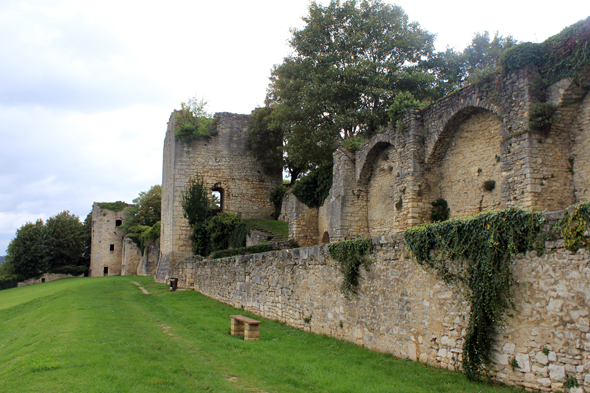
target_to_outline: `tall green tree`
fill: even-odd
[[[132,227],[140,225],[150,227],[161,220],[161,207],[162,189],[160,185],[154,185],[147,191],[140,192],[137,198],[133,199],[133,206],[126,207],[124,211],[126,219],[119,229],[125,232],[133,232]]]
[[[79,217],[67,211],[63,211],[55,216],[48,219],[44,227],[45,237],[45,247],[48,267],[48,271],[57,273],[76,274],[81,274],[87,271],[89,266],[89,261],[85,260],[84,256],[86,249],[85,243],[87,235],[87,230],[83,223],[81,223]]]
[[[516,45],[517,41],[512,36],[502,37],[497,31],[492,38],[488,31],[481,33],[475,33],[470,45],[465,48],[462,54],[461,71],[464,78],[465,78],[477,72],[481,72],[488,68],[496,69],[499,65],[501,56],[504,51]]]
[[[28,222],[22,226],[17,230],[15,238],[11,240],[8,246],[5,264],[9,264],[12,268],[13,272],[22,280],[47,272],[49,266],[47,260],[45,245],[45,234],[43,221],[39,219],[34,223]]]
[[[338,143],[338,139],[347,138],[360,134],[370,137],[389,122],[387,111],[397,93],[411,91],[417,99],[437,98],[440,94],[436,88],[436,77],[427,67],[425,60],[433,56],[434,35],[424,30],[416,23],[411,23],[401,7],[388,4],[378,0],[348,0],[343,3],[333,0],[326,7],[313,2],[309,5],[309,15],[302,19],[307,23],[303,29],[295,29],[290,43],[294,53],[273,69],[266,102],[273,108],[273,122],[283,127],[286,141],[285,152],[295,160],[301,160],[315,166],[331,162],[331,155]]]
[[[292,185],[300,174],[310,169],[308,163],[304,160],[295,161],[295,157],[285,154],[283,146],[286,141],[282,126],[272,122],[272,118],[273,108],[267,106],[258,108],[251,112],[248,132],[247,147],[251,155],[260,163],[263,168],[265,173],[270,175],[284,170],[289,173]]]

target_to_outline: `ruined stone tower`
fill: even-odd
[[[90,277],[121,275],[123,243],[124,234],[117,228],[124,223],[125,216],[123,211],[116,212],[105,208],[101,208],[99,203],[95,202],[93,205],[92,216],[92,241],[91,260],[89,274]]]
[[[269,219],[274,208],[268,198],[269,192],[282,182],[281,172],[271,175],[266,175],[256,160],[249,155],[246,147],[249,119],[248,115],[225,113],[216,113],[218,134],[212,137],[202,138],[188,143],[175,139],[174,131],[176,123],[174,111],[169,120],[164,143],[162,193],[161,246],[161,260],[157,275],[163,279],[171,261],[179,261],[191,255],[190,228],[187,221],[183,216],[181,197],[187,183],[196,176],[202,177],[205,184],[212,192],[216,192],[221,204],[221,210],[240,214],[244,218]]]

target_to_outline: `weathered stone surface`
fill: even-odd
[[[378,351],[388,352],[398,357],[416,359],[429,364],[450,369],[461,369],[463,340],[469,317],[469,305],[458,288],[446,284],[407,257],[407,251],[402,235],[374,237],[375,248],[369,257],[372,262],[369,272],[361,270],[362,278],[358,295],[347,298],[340,292],[341,276],[338,262],[332,260],[325,245],[208,261],[196,257],[171,266],[170,274],[179,277],[181,286],[195,285],[195,289],[206,295],[237,307],[241,307],[267,318],[275,319],[305,330],[329,335],[356,343]],[[552,253],[539,256],[534,252],[520,255],[514,262],[514,274],[518,284],[515,295],[516,310],[498,337],[493,356],[496,380],[544,391],[561,389],[566,375],[583,373],[590,364],[590,350],[579,343],[588,339],[582,330],[590,308],[590,252],[574,254],[557,247]],[[560,300],[561,307],[547,307],[551,299]],[[521,367],[513,370],[509,363],[514,358]],[[549,356],[542,352],[549,349]],[[304,318],[312,318],[308,324]]]
[[[121,275],[122,269],[123,247],[123,234],[118,228],[117,222],[120,225],[125,221],[125,216],[123,211],[116,212],[106,209],[102,209],[96,201],[93,205],[92,215],[91,258],[89,273],[90,278],[91,277]]]
[[[282,183],[280,170],[272,175],[267,175],[255,159],[247,152],[246,143],[248,132],[249,116],[229,113],[216,113],[218,123],[216,136],[199,139],[188,143],[176,140],[174,132],[176,120],[174,111],[169,120],[164,146],[162,193],[161,244],[161,258],[157,275],[163,280],[167,275],[167,267],[191,255],[190,228],[187,220],[183,215],[181,196],[187,183],[197,175],[202,178],[207,188],[221,192],[221,203],[223,211],[238,213],[244,218],[269,219],[274,210],[274,206],[268,199],[270,191]]]

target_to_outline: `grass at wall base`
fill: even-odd
[[[220,303],[192,291],[170,292],[167,285],[154,283],[152,277],[117,277],[77,278],[0,291],[0,391],[4,393],[17,392],[198,392],[247,392],[504,392],[521,390],[470,383],[461,373],[435,368],[371,351],[327,336],[310,334]],[[237,313],[263,320],[259,341],[245,341],[230,334],[230,315]],[[152,294],[144,295],[131,281],[137,281]]]

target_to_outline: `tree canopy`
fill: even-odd
[[[35,223],[29,222],[25,224],[18,229],[15,237],[9,244],[5,263],[3,265],[3,275],[10,275],[20,281],[49,272],[79,275],[86,272],[89,266],[89,242],[91,231],[91,227],[80,222],[79,217],[68,211],[64,211],[50,218],[44,223],[39,219]]]
[[[142,252],[149,241],[157,239],[160,235],[161,203],[162,187],[159,185],[154,185],[147,191],[140,192],[138,197],[133,200],[134,205],[124,208],[125,218],[125,222],[118,229],[127,234],[130,239],[135,242]]]
[[[309,7],[309,15],[302,19],[307,23],[303,29],[294,29],[290,43],[294,53],[273,69],[267,97],[267,105],[273,108],[273,124],[283,127],[286,143],[284,148],[288,156],[297,161],[307,162],[314,166],[329,163],[338,140],[360,134],[370,137],[389,122],[387,111],[397,93],[411,91],[418,100],[437,98],[440,94],[436,87],[437,82],[434,74],[428,70],[426,60],[433,56],[434,35],[424,30],[416,23],[410,23],[401,7],[385,3],[379,0],[350,0],[343,3],[334,0],[325,6],[312,2]]]

